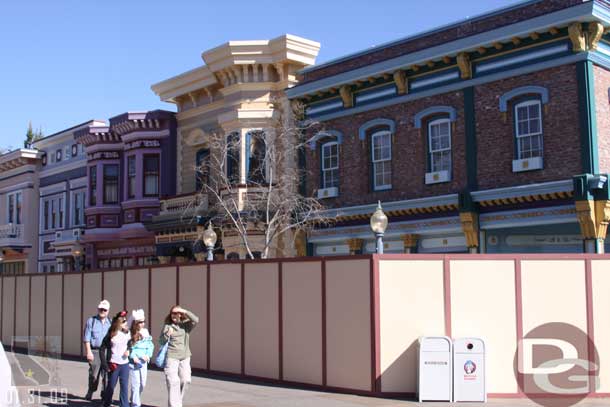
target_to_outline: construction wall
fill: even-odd
[[[45,275],[7,276],[0,278],[0,337],[5,346],[23,346],[23,338],[30,338],[30,349],[53,351],[72,356],[83,355],[82,332],[85,320],[94,313],[101,298],[111,301],[111,316],[123,308],[145,310],[150,331],[156,338],[170,308],[178,304],[199,316],[199,324],[191,335],[192,364],[195,369],[238,376],[366,394],[406,395],[416,393],[418,340],[421,336],[482,337],[487,343],[488,392],[493,396],[519,396],[519,388],[513,372],[513,364],[518,341],[531,329],[547,322],[566,322],[579,328],[595,339],[601,367],[599,395],[610,391],[610,345],[610,257],[581,255],[377,255],[249,261],[230,261],[173,266]]]

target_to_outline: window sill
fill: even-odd
[[[542,157],[533,157],[531,158],[521,159],[512,161],[512,168],[513,172],[523,172],[543,169],[543,161]]]
[[[328,188],[318,189],[317,194],[317,198],[320,199],[333,198],[338,197],[339,194],[338,187],[330,187]]]
[[[439,171],[435,172],[430,172],[425,174],[425,183],[426,185],[431,184],[450,182],[451,180],[450,172],[448,171]]]
[[[390,190],[392,189],[392,185],[385,185],[387,186],[374,187],[374,191],[376,192],[381,191],[385,191]]]

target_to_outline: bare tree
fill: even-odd
[[[245,134],[235,133],[211,132],[209,142],[210,154],[197,170],[198,176],[202,178],[200,194],[208,194],[213,223],[217,226],[223,226],[223,233],[232,233],[239,237],[248,257],[255,258],[254,252],[259,250],[262,258],[271,257],[271,250],[283,251],[287,245],[293,246],[296,238],[309,230],[315,224],[331,222],[322,215],[323,205],[314,197],[303,195],[299,188],[305,174],[298,164],[298,156],[305,147],[307,130],[317,125],[310,121],[300,120],[303,105],[291,104],[284,98],[274,102],[276,113],[271,125],[263,129],[250,131]]]

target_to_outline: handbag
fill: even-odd
[[[155,359],[155,365],[160,368],[164,368],[166,363],[168,347],[169,345],[169,339],[159,350]]]

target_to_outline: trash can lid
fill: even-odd
[[[450,338],[445,336],[437,336],[439,337],[431,336],[426,336],[424,337],[420,337],[419,341],[420,351],[433,352],[451,352],[452,346],[452,342]]]
[[[465,338],[458,338],[453,341],[454,352],[465,353],[475,353],[479,354],[481,353],[485,353],[485,344],[483,339],[479,338],[471,337]]]

